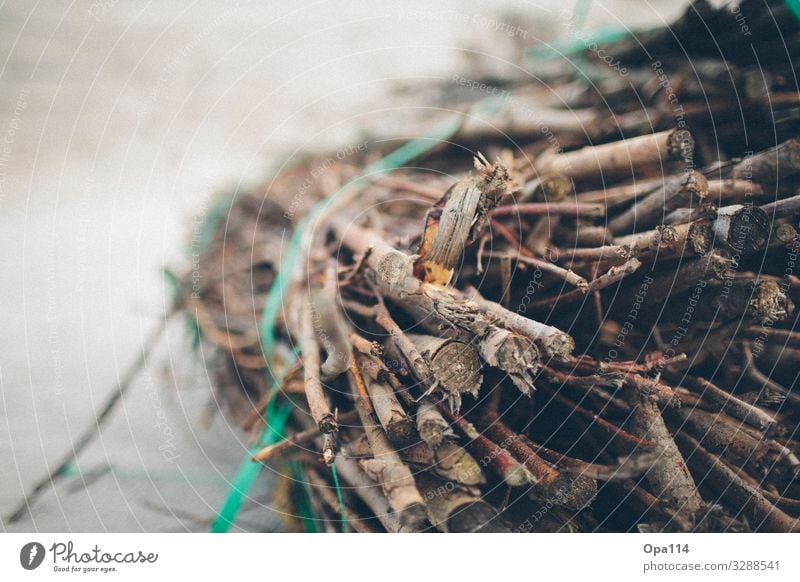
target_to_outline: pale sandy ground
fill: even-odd
[[[36,480],[47,473],[87,425],[125,367],[140,353],[145,336],[165,311],[168,298],[159,267],[179,261],[190,222],[217,188],[251,182],[288,158],[297,147],[333,147],[357,142],[364,124],[390,124],[397,101],[391,94],[396,81],[444,80],[454,73],[514,72],[512,41],[493,21],[512,22],[510,12],[523,16],[527,39],[566,34],[562,10],[572,10],[572,2],[435,2],[310,2],[247,2],[234,6],[211,1],[119,2],[115,0],[34,2],[21,0],[0,4],[0,307],[0,514],[4,518]],[[101,434],[78,459],[77,470],[46,491],[23,520],[0,525],[7,531],[203,531],[220,503],[245,448],[241,434],[217,418],[209,430],[198,422],[209,394],[209,381],[178,333],[170,336]],[[592,3],[587,27],[623,21],[629,24],[655,23],[680,11],[681,2],[614,1]],[[267,511],[253,511],[264,498],[264,481],[240,523],[246,529],[271,529],[277,522]],[[405,106],[426,106],[430,94],[413,92],[401,101]]]

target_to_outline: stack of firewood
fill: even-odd
[[[471,106],[446,141],[420,152],[412,166],[375,172],[387,152],[375,144],[345,158],[309,156],[262,187],[230,200],[178,296],[178,306],[190,315],[211,353],[220,399],[255,442],[270,425],[276,405],[292,407],[283,439],[263,447],[253,457],[287,475],[284,489],[303,488],[318,527],[334,531],[795,531],[800,529],[799,391],[800,333],[795,306],[799,299],[800,141],[792,138],[800,113],[791,57],[799,28],[793,20],[767,18],[763,3],[745,1],[719,10],[697,1],[675,25],[606,46],[602,58],[587,48],[578,76],[567,61],[547,64],[546,84],[518,84],[490,117],[476,117]],[[276,500],[294,526],[292,494]],[[752,39],[753,55],[742,47],[742,13]],[[281,469],[288,460],[300,465],[302,479]]]

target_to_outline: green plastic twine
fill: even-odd
[[[300,486],[295,488],[295,498],[294,502],[298,512],[299,516],[303,522],[304,529],[308,533],[316,533],[319,531],[314,517],[310,499],[309,485],[302,472],[302,468],[299,462],[295,461],[290,461],[288,465],[293,477]]]
[[[345,510],[341,488],[339,482],[337,470],[335,464],[331,464],[331,470],[334,484],[337,496],[340,514],[342,522],[342,532],[347,534],[349,530]]]
[[[580,54],[590,45],[595,44],[599,45],[614,42],[628,37],[631,33],[629,29],[612,25],[601,27],[585,34],[582,39],[567,39],[557,40],[547,44],[542,43],[529,48],[529,56],[541,61],[551,60],[565,56],[575,56]]]
[[[784,3],[787,7],[792,13],[798,22],[800,22],[800,0],[784,0]]]
[[[582,54],[589,46],[606,44],[620,40],[630,35],[631,31],[627,28],[614,25],[608,25],[580,35],[580,38],[572,38],[557,40],[547,44],[543,43],[534,46],[529,49],[529,55],[533,58],[540,61],[547,61],[565,56],[572,57],[577,69],[576,73],[585,80],[591,80],[582,67],[583,61]],[[571,30],[580,31],[585,24],[591,4],[591,0],[577,0],[573,9],[571,20]]]
[[[273,396],[268,405],[266,413],[267,421],[257,444],[251,447],[245,457],[241,462],[224,502],[210,530],[213,533],[221,533],[228,532],[234,523],[247,495],[255,482],[261,469],[261,463],[252,461],[252,456],[263,447],[279,442],[284,439],[284,429],[292,408],[290,404],[276,405],[276,400]]]

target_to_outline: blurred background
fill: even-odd
[[[122,2],[115,0],[30,2],[15,0],[0,3],[0,286],[0,525],[3,531],[206,531],[248,446],[238,429],[218,415],[208,422],[214,403],[201,355],[190,352],[184,333],[168,333],[102,426],[95,419],[170,307],[170,292],[161,268],[186,261],[192,228],[217,191],[255,184],[301,151],[333,149],[357,143],[366,130],[390,135],[402,130],[402,119],[419,118],[436,98],[433,88],[456,74],[471,78],[525,75],[525,48],[566,36],[571,14],[585,15],[585,30],[611,24],[635,28],[663,24],[679,14],[685,2],[668,0],[441,2],[241,2],[233,4],[206,1]],[[280,527],[276,514],[259,510],[271,478],[267,469],[235,529],[270,530]]]

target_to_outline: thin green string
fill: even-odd
[[[307,533],[317,533],[319,530],[313,514],[310,498],[309,484],[303,476],[301,465],[296,461],[289,462],[289,468],[295,480],[299,485],[296,489],[296,496],[295,503],[304,528]]]
[[[599,45],[614,42],[630,35],[630,30],[625,27],[611,26],[600,27],[588,33],[582,38],[557,40],[548,44],[541,43],[529,49],[529,56],[541,61],[552,60],[564,56],[571,56],[577,69],[576,74],[589,82],[589,77],[584,70],[584,60],[582,56],[587,47],[593,44]],[[582,29],[587,19],[589,10],[591,6],[591,0],[576,0],[573,10],[571,21],[572,27],[576,30]]]
[[[341,488],[339,482],[338,473],[335,464],[331,464],[331,470],[334,484],[337,496],[339,506],[339,510],[342,522],[342,532],[346,534],[349,530],[343,499]]]
[[[784,0],[784,3],[789,9],[797,20],[800,23],[800,0]]]
[[[591,4],[591,0],[577,0],[573,9],[573,21],[578,29],[582,28],[586,21]]]
[[[557,40],[547,44],[542,43],[534,46],[529,49],[529,55],[534,58],[541,61],[551,60],[565,56],[574,56],[581,53],[586,49],[586,44],[604,44],[614,42],[630,36],[631,32],[628,28],[610,25],[608,26],[600,27],[590,32],[587,32],[584,39],[567,39]]]
[[[223,533],[228,532],[234,523],[244,501],[257,478],[261,468],[261,463],[252,460],[252,456],[263,447],[282,441],[285,437],[283,432],[292,408],[288,403],[276,405],[276,399],[272,398],[267,406],[266,416],[267,420],[258,442],[249,449],[247,454],[240,464],[224,502],[210,529],[211,533]]]

